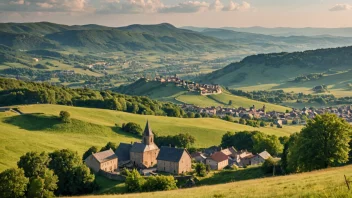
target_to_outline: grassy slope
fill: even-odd
[[[232,103],[231,107],[244,107],[248,108],[254,105],[258,108],[260,108],[265,104],[269,111],[273,110],[281,112],[285,112],[288,108],[278,105],[271,104],[248,99],[243,97],[236,96],[226,92],[216,95],[202,96],[197,93],[193,92],[188,92],[185,88],[175,86],[173,83],[163,83],[151,81],[148,82],[142,79],[140,79],[134,83],[124,87],[116,89],[120,92],[131,95],[136,95],[147,96],[158,100],[176,102],[189,104],[193,104],[197,106],[203,107],[218,106],[224,106],[228,107],[229,100],[232,100],[233,104]]]
[[[136,139],[119,131],[114,127],[115,123],[120,124],[130,122],[136,122],[144,127],[146,120],[149,120],[154,131],[161,135],[170,135],[180,133],[189,133],[196,137],[196,147],[205,147],[219,144],[221,140],[222,135],[228,131],[254,130],[258,130],[268,134],[274,134],[280,136],[289,135],[300,130],[300,127],[294,127],[288,126],[281,129],[267,127],[265,128],[255,128],[210,118],[204,119],[187,119],[139,115],[107,110],[71,107],[67,106],[51,105],[31,105],[29,106],[20,106],[21,110],[26,113],[44,113],[43,117],[38,118],[18,116],[12,113],[0,113],[0,159],[7,159],[0,162],[0,171],[10,167],[14,167],[20,156],[29,151],[51,151],[58,149],[70,148],[82,154],[85,150],[91,146],[103,146],[109,141],[118,143],[135,141]],[[75,122],[67,126],[61,125],[50,116],[54,115],[58,115],[61,110],[69,111]]]
[[[344,175],[350,178],[352,177],[352,165],[343,167],[326,169],[324,170],[286,176],[274,177],[251,180],[242,181],[223,184],[198,187],[197,188],[183,189],[171,191],[122,195],[114,195],[98,196],[105,198],[129,197],[133,198],[144,197],[169,197],[167,198],[178,197],[225,197],[266,197],[270,198],[275,197],[352,197],[351,191],[347,191],[347,188],[344,182]],[[83,198],[96,197],[94,196],[84,196]],[[234,173],[230,173],[226,176],[230,177]]]
[[[285,112],[287,110],[285,109],[290,109],[289,107],[285,107],[278,105],[271,104],[253,100],[242,97],[237,96],[226,93],[222,93],[222,94],[206,96],[202,96],[193,94],[185,94],[177,97],[176,99],[179,101],[189,104],[194,104],[198,106],[206,107],[215,106],[224,106],[229,107],[228,103],[231,99],[234,103],[230,106],[233,107],[243,107],[248,108],[254,105],[258,108],[263,108],[261,107],[265,104],[267,108],[269,111],[273,110],[281,112]]]

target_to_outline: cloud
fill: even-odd
[[[243,1],[241,4],[232,2],[225,6],[222,2],[222,0],[215,0],[211,3],[207,2],[204,0],[189,0],[177,4],[165,5],[162,1],[164,0],[0,0],[0,11],[11,12],[52,12],[85,13],[112,14],[129,14],[162,13],[191,13],[211,11],[219,12],[222,11],[236,11],[249,9],[251,7],[249,3]]]
[[[225,6],[222,10],[225,11],[240,11],[247,10],[251,8],[251,5],[247,2],[243,1],[241,4],[233,2],[234,1],[230,1],[229,5]]]
[[[3,1],[0,5],[0,10],[3,11],[29,12],[80,12],[85,11],[86,6],[87,4],[87,0],[1,0]]]
[[[209,8],[210,4],[206,2],[196,1],[190,1],[186,2],[183,2],[173,6],[166,6],[164,7],[159,10],[160,13],[190,13],[201,12],[209,10]]]
[[[210,5],[210,10],[221,11],[224,7],[223,3],[219,0],[215,0],[215,2]]]
[[[333,11],[341,11],[352,10],[352,5],[346,4],[336,4],[335,6],[328,10]]]
[[[159,0],[105,0],[101,2],[99,2],[100,6],[97,7],[97,13],[102,14],[122,14],[135,13],[133,14],[140,13],[153,13],[158,12],[158,10],[164,7],[164,4]]]

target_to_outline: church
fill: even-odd
[[[115,152],[119,160],[119,163],[123,163],[123,161],[129,161],[134,164],[133,165],[138,167],[141,168],[149,168],[155,166],[157,163],[157,157],[159,153],[160,149],[158,147],[154,142],[154,135],[148,121],[147,121],[143,134],[142,141],[140,142],[134,142],[133,144],[129,144],[121,143]]]

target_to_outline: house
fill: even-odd
[[[217,152],[213,154],[208,158],[206,160],[206,164],[209,165],[212,170],[221,170],[227,166],[228,166],[229,162],[228,160],[228,156],[221,152]]]
[[[143,138],[141,143],[137,142],[133,143],[133,144],[130,150],[130,159],[133,164],[133,165],[137,166],[141,168],[147,168],[155,166],[157,162],[157,157],[159,153],[160,149],[158,147],[154,142],[154,135],[151,128],[150,127],[149,122],[147,122],[145,128],[143,135]]]
[[[267,151],[266,151],[264,151],[254,156],[251,161],[251,165],[258,165],[264,163],[265,161],[266,160],[272,157],[271,156]]]
[[[107,172],[113,172],[118,169],[118,161],[117,157],[113,151],[111,149],[106,151],[95,153],[93,153],[88,157],[84,160],[86,165],[95,172],[99,172],[101,170]]]
[[[224,149],[219,152],[221,152],[230,157],[231,157],[235,158],[236,156],[237,151],[234,147],[231,147]]]
[[[160,150],[159,154],[157,158],[157,170],[162,172],[166,172],[174,174],[180,174],[188,172],[190,172],[192,168],[191,165],[191,157],[187,150],[185,149],[169,147],[162,146]]]
[[[205,165],[206,157],[200,152],[196,152],[191,154],[192,159],[198,163],[204,163]]]

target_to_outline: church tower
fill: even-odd
[[[143,139],[142,143],[146,145],[149,145],[154,144],[154,135],[151,128],[150,129],[149,121],[147,121],[143,135]]]

